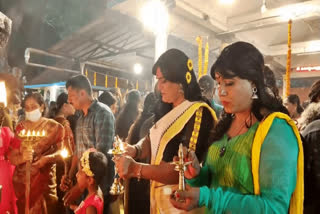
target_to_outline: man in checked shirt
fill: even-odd
[[[108,213],[109,209],[110,199],[109,190],[113,180],[114,172],[114,166],[110,156],[107,154],[108,150],[112,148],[114,136],[114,117],[112,112],[108,106],[94,99],[92,93],[92,88],[88,78],[83,75],[79,75],[73,77],[67,81],[66,86],[68,93],[68,102],[73,105],[76,110],[80,111],[80,116],[76,122],[75,137],[76,146],[75,155],[80,160],[83,152],[90,148],[94,148],[105,154],[108,159],[108,165],[105,176],[100,187],[104,196],[104,213]],[[65,205],[69,205],[74,200],[83,192],[76,184],[72,188],[64,197],[64,201]],[[69,178],[64,178],[63,183],[68,184],[75,174],[75,170],[70,169]],[[72,164],[71,168],[75,168],[76,164]]]

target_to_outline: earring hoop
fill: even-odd
[[[258,99],[257,91],[258,91],[256,87],[253,87],[252,90],[252,95],[251,99]]]

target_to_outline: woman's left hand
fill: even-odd
[[[120,177],[123,178],[127,179],[128,178],[134,177],[136,169],[138,165],[138,163],[134,161],[132,157],[123,155],[124,156],[115,156],[113,159],[114,162],[117,169],[117,171]]]
[[[186,190],[184,191],[178,191],[178,190],[171,195],[170,200],[170,201],[175,208],[183,210],[189,211],[198,207],[199,198],[200,190],[199,188],[192,188],[188,186],[186,186]]]
[[[40,169],[44,167],[47,163],[47,158],[44,156],[42,157],[38,160],[32,164],[32,167],[34,167],[38,169]]]

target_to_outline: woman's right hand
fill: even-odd
[[[81,189],[77,184],[71,188],[64,196],[62,200],[63,200],[64,204],[64,206],[68,206],[70,205],[81,196],[84,191],[84,189]]]
[[[124,143],[125,154],[124,152],[124,154],[133,158],[137,157],[136,156],[136,150],[135,146],[128,144],[129,143]]]
[[[72,182],[70,178],[68,176],[64,175],[63,175],[61,179],[60,188],[61,191],[63,192],[67,192],[72,186]]]
[[[194,151],[190,151],[187,156],[186,161],[191,161],[191,164],[187,165],[187,168],[184,174],[187,179],[192,179],[198,176],[200,172],[200,164],[198,160]]]
[[[29,149],[30,148],[25,148],[22,152],[22,158],[23,162],[32,161],[33,157],[33,153],[31,148]]]

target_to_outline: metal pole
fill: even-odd
[[[52,70],[69,72],[73,73],[84,74],[84,69],[86,65],[90,65],[99,67],[107,69],[113,69],[122,72],[127,72],[126,70],[112,65],[107,65],[96,62],[86,61],[81,62],[81,59],[80,61],[80,65],[81,71],[74,70],[63,68],[61,68],[53,66],[49,66],[41,64],[30,62],[29,61],[30,57],[30,53],[36,53],[40,55],[50,56],[51,57],[68,60],[69,61],[76,62],[78,61],[74,58],[72,58],[65,56],[47,52],[42,50],[31,48],[27,48],[25,51],[25,62],[27,65],[37,67],[44,68]]]

